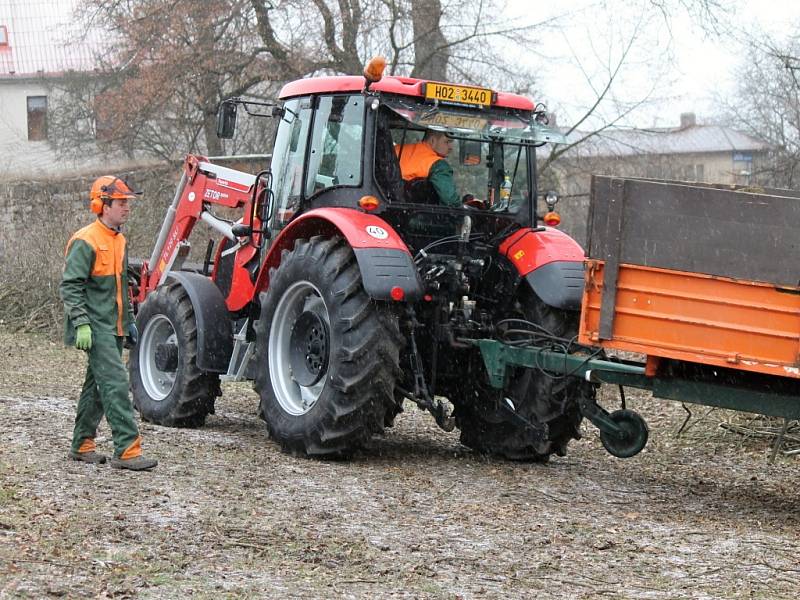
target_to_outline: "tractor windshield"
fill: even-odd
[[[566,143],[565,137],[561,133],[515,114],[496,110],[477,111],[473,109],[463,109],[456,107],[425,104],[416,104],[399,100],[386,102],[389,108],[414,125],[444,131],[452,136],[485,141],[498,137],[511,141],[534,143]]]
[[[407,202],[461,208],[465,206],[506,214],[527,214],[529,203],[535,192],[534,157],[535,147],[549,141],[563,141],[561,134],[545,128],[510,111],[494,110],[480,111],[408,102],[403,100],[393,100],[385,102],[393,147],[399,159],[403,184],[402,199]],[[438,156],[445,156],[446,166],[429,164],[437,157],[419,145],[426,140],[433,143]],[[452,168],[452,177],[442,172]],[[426,154],[430,157],[427,163],[422,157]]]

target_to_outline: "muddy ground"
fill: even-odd
[[[732,415],[698,407],[687,434],[675,435],[685,415],[680,405],[637,396],[629,401],[651,424],[651,441],[643,453],[626,461],[607,456],[592,425],[584,425],[585,439],[572,443],[569,455],[544,465],[512,463],[478,457],[459,444],[457,434],[439,431],[427,415],[410,407],[391,430],[350,462],[322,462],[285,456],[269,438],[256,414],[256,396],[246,384],[226,385],[215,414],[201,430],[180,430],[142,424],[146,452],[161,461],[153,473],[128,473],[66,460],[76,398],[84,367],[83,355],[40,336],[0,334],[0,597],[94,597],[450,598],[797,598],[800,589],[799,458],[779,456],[771,465],[769,441],[748,439],[718,426]],[[98,443],[105,452],[112,448],[105,423]]]

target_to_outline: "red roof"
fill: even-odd
[[[316,77],[298,80],[286,84],[279,93],[280,99],[286,99],[291,97],[312,94],[361,91],[364,86],[365,78],[358,76],[329,76],[327,77]],[[371,90],[387,93],[419,97],[423,97],[422,84],[427,81],[412,78],[395,76],[387,76],[371,86]],[[534,106],[532,100],[520,95],[502,92],[497,92],[497,99],[493,106],[525,110],[532,110]]]
[[[0,0],[0,28],[5,28],[7,44],[0,44],[0,78],[6,79],[16,77],[57,75],[69,70],[90,71],[98,65],[95,56],[102,45],[98,34],[87,37],[80,24],[74,19],[73,10],[76,2],[72,0]]]

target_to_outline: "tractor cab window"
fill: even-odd
[[[426,132],[433,131],[443,133],[450,139],[449,150],[446,160],[453,172],[452,181],[459,198],[469,195],[478,201],[468,204],[492,211],[514,214],[528,214],[528,204],[535,190],[529,167],[534,157],[534,148],[541,143],[542,129],[515,115],[487,113],[472,114],[467,111],[439,108],[428,105],[409,104],[391,106],[390,127],[392,142],[401,158],[404,149],[422,141]],[[406,177],[404,184],[404,201],[415,203],[442,204],[441,199],[432,186],[419,185],[418,180],[410,180]]]
[[[284,106],[284,114],[279,124],[272,156],[271,169],[273,176],[273,187],[274,197],[270,217],[270,229],[279,230],[286,225],[300,207],[303,189],[303,168],[312,113],[310,101],[307,97],[287,101]]]
[[[362,148],[364,112],[364,98],[360,95],[352,96],[324,96],[320,98],[316,113],[309,156],[309,165],[306,183],[306,196],[310,196],[325,189],[336,186],[358,186],[361,182]]]

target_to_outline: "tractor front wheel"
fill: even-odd
[[[160,425],[183,427],[201,426],[207,415],[213,412],[215,398],[219,393],[219,375],[201,371],[197,366],[197,330],[194,311],[188,295],[179,283],[170,283],[150,293],[138,310],[137,325],[140,335],[138,343],[130,352],[129,365],[133,402],[144,419]]]
[[[286,452],[323,456],[341,456],[349,454],[374,434],[383,430],[388,410],[392,409],[395,383],[399,370],[400,335],[397,317],[387,305],[371,301],[364,290],[358,265],[351,247],[340,238],[315,237],[308,240],[298,240],[291,252],[284,250],[279,268],[270,270],[269,287],[261,296],[261,317],[256,323],[255,387],[260,396],[261,412],[271,436]]]

